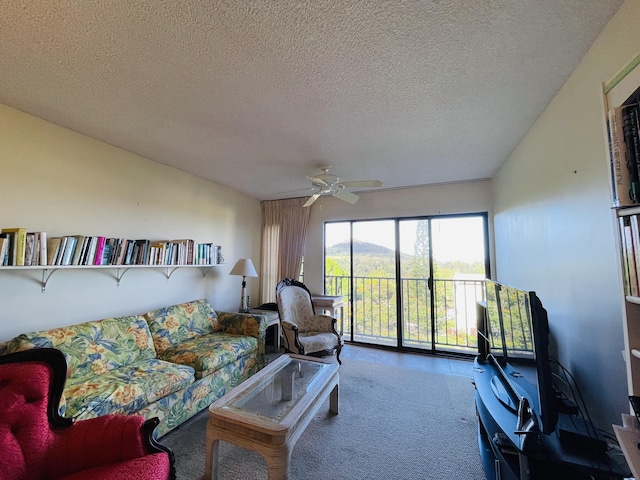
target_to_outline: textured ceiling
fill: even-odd
[[[342,180],[381,179],[388,188],[489,178],[504,161],[569,76],[622,1],[618,0],[389,0],[243,1],[239,0],[127,1],[74,0],[32,1],[0,0],[0,102],[134,153],[240,190],[262,200],[302,195],[298,192],[281,196],[276,193],[306,188],[318,164],[331,164]]]

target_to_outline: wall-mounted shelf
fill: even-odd
[[[59,265],[17,266],[4,266],[0,267],[0,272],[7,271],[25,271],[32,270],[41,271],[42,275],[40,283],[42,292],[45,292],[49,281],[53,274],[59,270],[111,270],[115,272],[114,277],[119,287],[121,281],[126,272],[132,269],[150,269],[163,270],[166,278],[168,282],[175,271],[183,268],[200,268],[203,278],[207,275],[209,269],[219,266],[223,264],[211,264],[209,265],[94,265],[90,266],[80,265],[63,266]]]

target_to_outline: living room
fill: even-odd
[[[602,90],[602,83],[612,78],[640,52],[640,1],[626,0],[610,20],[560,90],[491,179],[363,193],[355,206],[324,196],[312,207],[305,251],[305,281],[313,292],[323,291],[323,226],[325,221],[487,211],[490,215],[493,276],[505,283],[537,292],[549,313],[554,348],[560,361],[576,375],[597,424],[602,427],[620,422],[620,413],[628,411],[622,323],[621,284],[615,225],[611,211]],[[168,280],[162,270],[132,269],[118,282],[109,270],[57,271],[49,280],[46,291],[42,293],[40,271],[0,271],[3,310],[0,314],[0,341],[5,341],[20,333],[107,317],[148,311],[168,304],[206,297],[217,310],[237,310],[240,280],[228,272],[238,258],[252,258],[257,266],[261,253],[261,212],[260,199],[112,146],[3,104],[0,108],[1,141],[0,146],[4,199],[0,208],[3,227],[22,227],[55,235],[84,234],[134,238],[193,238],[221,245],[226,263],[203,272],[199,269],[178,269]],[[258,279],[249,279],[248,286],[252,299],[260,298]],[[86,92],[88,106],[92,95],[114,95],[118,92]]]

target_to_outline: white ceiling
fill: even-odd
[[[237,189],[262,200],[304,195],[306,191],[280,195],[276,193],[306,188],[318,164],[331,164],[342,180],[380,179],[386,188],[490,178],[558,91],[623,0],[307,0],[254,0],[108,1],[102,0],[32,1],[0,0],[0,102],[134,153]]]

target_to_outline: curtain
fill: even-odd
[[[276,285],[282,279],[287,277],[297,279],[300,274],[305,240],[308,228],[310,209],[302,207],[307,199],[303,198],[290,199],[261,202],[262,212],[262,238],[260,296],[263,303],[276,301],[275,296]]]

